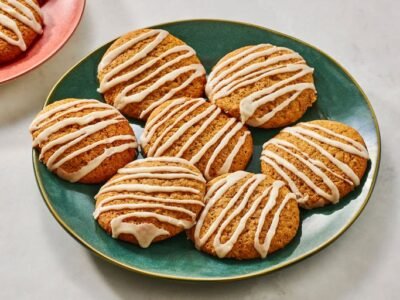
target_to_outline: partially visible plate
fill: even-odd
[[[8,81],[24,74],[35,68],[53,56],[69,39],[77,27],[81,19],[85,6],[85,0],[47,0],[41,7],[44,18],[44,30],[42,35],[38,37],[37,41],[23,54],[8,64],[0,65],[0,83]]]
[[[343,122],[357,129],[364,138],[371,158],[368,169],[359,187],[336,205],[330,206],[301,213],[302,225],[295,239],[285,248],[269,256],[265,260],[237,261],[228,259],[220,260],[197,251],[191,242],[182,234],[169,240],[154,244],[147,250],[113,239],[99,227],[93,218],[94,202],[93,197],[100,186],[67,183],[47,170],[45,166],[39,162],[37,152],[33,151],[33,160],[36,177],[41,193],[52,214],[68,233],[89,249],[101,257],[126,269],[153,276],[176,279],[200,281],[235,280],[267,273],[292,264],[311,255],[324,248],[345,232],[360,214],[370,197],[377,177],[380,159],[380,136],[376,117],[366,96],[350,74],[334,60],[318,49],[302,41],[272,30],[252,25],[227,21],[213,20],[190,20],[152,26],[167,30],[193,47],[208,71],[225,54],[241,46],[260,43],[270,43],[291,48],[300,53],[315,70],[315,82],[318,92],[318,101],[307,112],[301,120],[330,119]],[[96,91],[98,84],[96,77],[97,66],[102,56],[110,44],[106,44],[91,53],[66,73],[58,82],[50,93],[45,105],[67,97],[103,99]],[[254,154],[247,170],[260,173],[260,153],[264,142],[276,134],[278,130],[252,129],[254,144]],[[130,119],[137,136],[140,136],[144,123]]]

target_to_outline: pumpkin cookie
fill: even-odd
[[[189,237],[194,241],[196,248],[202,251],[221,258],[249,259],[258,258],[265,258],[268,254],[284,247],[294,238],[299,226],[299,211],[295,195],[290,192],[284,182],[273,180],[262,174],[254,174],[243,171],[219,176],[207,184],[207,192],[205,198],[205,206],[194,228],[188,232]]]
[[[294,122],[301,118],[307,109],[316,99],[316,93],[313,81],[313,71],[299,54],[290,49],[266,44],[258,44],[260,45],[242,47],[224,56],[215,66],[209,76],[206,88],[208,98],[227,113],[254,127],[271,128],[281,127]]]
[[[363,138],[356,130],[342,123],[325,120],[318,120],[299,124],[295,126],[283,129],[278,135],[264,144],[261,159],[262,172],[272,178],[286,181],[291,189],[298,197],[299,205],[307,209],[325,206],[338,201],[360,184],[360,181],[366,170],[369,157]]]
[[[201,98],[192,99],[180,98],[165,103],[153,111],[146,124],[141,140],[141,146],[146,156],[151,157],[168,156],[181,157],[196,165],[204,175],[207,180],[219,175],[244,169],[251,157],[253,149],[252,138],[249,130],[234,118],[230,118],[226,115],[216,106]]]
[[[29,48],[37,37],[42,34],[43,18],[40,8],[36,0],[0,0],[0,63],[11,61]]]
[[[149,158],[133,162],[118,171],[116,175],[102,187],[96,197],[96,209],[93,215],[101,227],[115,238],[130,242],[146,248],[152,243],[172,237],[186,229],[191,228],[195,223],[196,218],[204,205],[203,200],[206,186],[205,181],[199,170],[187,161],[179,158],[165,157]]]
[[[124,114],[130,117],[145,120],[154,109],[169,99],[180,97],[199,97],[203,95],[206,78],[204,69],[194,50],[183,42],[166,31],[159,29],[140,29],[129,33],[119,38],[112,44],[103,57],[98,67],[98,76],[100,83],[99,92],[103,93],[107,103],[112,104]]]
[[[39,159],[46,165],[48,169],[62,178],[71,182],[92,183],[104,182],[116,173],[118,169],[134,159],[137,154],[137,145],[134,133],[127,120],[114,107],[96,100],[78,99],[65,99],[46,106],[36,117],[29,128],[33,138],[33,146],[40,151]]]

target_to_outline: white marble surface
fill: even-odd
[[[400,165],[398,157],[400,141],[400,33],[400,2],[394,0],[288,1],[234,1],[142,0],[88,0],[84,17],[74,36],[58,54],[36,70],[0,87],[0,189],[1,193],[0,268],[0,299],[184,299],[188,298],[229,299],[357,299],[398,299],[400,292],[398,277],[400,266],[400,220],[399,179]],[[95,257],[65,233],[52,217],[42,201],[34,179],[31,164],[30,138],[27,128],[34,115],[40,108],[48,92],[61,74],[92,49],[131,29],[164,22],[190,18],[215,18],[245,21],[272,28],[300,38],[319,47],[337,59],[355,76],[371,100],[380,122],[383,142],[382,161],[379,179],[369,204],[351,229],[332,245],[311,258],[273,274],[239,282],[212,284],[195,284],[153,279],[125,271]]]

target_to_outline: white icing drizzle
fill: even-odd
[[[118,174],[129,174],[122,176],[113,178],[106,183],[103,188],[111,185],[117,182],[133,179],[145,178],[168,179],[180,179],[185,178],[199,181],[206,183],[205,179],[196,172],[189,169],[185,167],[174,166],[170,165],[162,166],[136,167],[135,166],[139,163],[131,164],[127,167],[119,169]],[[162,172],[168,172],[166,173],[160,173]],[[161,159],[157,161],[162,161]],[[168,161],[172,162],[173,160]]]
[[[151,223],[138,224],[122,222],[122,219],[113,219],[111,224],[112,228],[112,234],[113,238],[117,238],[121,233],[132,232],[137,232],[136,237],[139,244],[142,248],[148,248],[153,240],[157,237],[164,235],[168,235],[169,233],[168,231],[157,227]]]
[[[159,144],[167,133],[178,124],[178,123],[204,103],[195,100],[191,100],[189,104],[189,108],[184,111],[179,117],[175,119],[173,123],[164,130],[154,142],[152,146],[149,149],[147,155],[151,157],[152,156],[158,157],[162,155],[166,149],[170,147],[172,144],[172,142],[170,142],[171,138],[167,139],[169,140],[158,148]],[[197,102],[192,105],[190,105],[194,102]],[[177,135],[175,132],[175,136]]]
[[[114,185],[100,189],[100,193],[104,193],[112,191],[116,192],[127,191],[132,192],[155,193],[163,192],[168,193],[178,192],[189,193],[199,194],[198,190],[193,188],[181,186],[158,186],[142,184],[117,184],[119,185]]]
[[[300,149],[291,142],[277,138],[273,138],[264,144],[262,153],[261,160],[272,167],[288,184],[292,191],[298,196],[299,202],[304,203],[308,200],[308,196],[302,193],[286,171],[281,167],[283,167],[299,178],[318,195],[332,203],[337,203],[340,198],[340,194],[335,182],[327,175],[329,174],[343,181],[352,186],[356,186],[360,184],[360,179],[348,165],[342,162],[335,157],[313,140],[335,147],[349,153],[357,155],[368,159],[368,153],[366,148],[360,143],[346,136],[339,134],[319,125],[308,123],[299,123],[299,125],[292,127],[286,128],[281,132],[287,132],[305,142],[312,147],[336,166],[345,176],[337,173],[320,160],[310,157],[310,155]],[[321,179],[324,184],[330,191],[329,193],[320,188],[315,182],[293,164],[278,153],[266,148],[269,145],[273,145],[303,164],[309,170],[315,175]],[[322,131],[331,136],[327,137],[318,134],[315,129]],[[331,137],[335,137],[350,143],[350,145],[333,138]]]
[[[205,199],[206,205],[201,214],[195,228],[194,237],[196,247],[199,249],[207,242],[214,233],[213,244],[215,250],[218,257],[223,258],[230,252],[243,232],[249,219],[256,211],[260,206],[263,200],[268,196],[268,200],[261,212],[258,222],[254,242],[254,246],[262,258],[266,257],[272,240],[275,235],[279,220],[280,215],[282,210],[290,199],[295,199],[295,195],[290,193],[285,198],[281,203],[273,217],[272,223],[268,229],[265,241],[261,243],[259,237],[268,214],[275,206],[279,191],[285,184],[281,181],[276,181],[270,186],[264,189],[262,193],[253,201],[249,208],[240,219],[238,224],[226,242],[222,243],[221,238],[227,226],[237,217],[241,214],[254,194],[257,188],[267,177],[261,174],[254,175],[243,171],[238,171],[227,176],[214,183],[207,192]],[[250,175],[251,175],[240,187],[227,204],[221,211],[216,219],[211,223],[206,231],[201,236],[201,231],[205,220],[209,212],[223,195],[241,180]],[[229,214],[236,204],[236,208]]]
[[[162,131],[159,130],[157,139],[155,139],[147,151],[147,156],[153,156],[157,157],[161,156],[187,132],[191,128],[197,124],[201,123],[199,129],[184,143],[175,156],[182,157],[186,151],[201,134],[205,132],[212,122],[216,120],[222,111],[214,105],[208,107],[203,111],[184,123],[177,128],[178,124],[182,122],[185,118],[193,113],[198,108],[205,104],[205,100],[201,98],[188,100],[182,99],[174,100],[157,115],[147,123],[144,131],[141,137],[141,146],[146,147],[159,129],[180,112],[182,112],[170,125],[165,127]],[[190,162],[194,164],[198,163],[207,151],[218,142],[217,146],[207,163],[204,173],[206,179],[210,179],[210,169],[213,163],[223,150],[229,143],[239,132],[243,128],[243,124],[236,121],[236,119],[232,118],[221,128],[201,147],[197,153],[193,153]],[[239,138],[238,142],[226,159],[223,165],[218,171],[218,175],[229,172],[233,163],[250,132],[246,131]],[[169,138],[165,139],[166,135]]]
[[[29,128],[31,133],[43,129],[33,140],[33,147],[37,147],[43,143],[39,159],[43,160],[47,152],[56,146],[62,145],[48,157],[46,164],[49,170],[56,172],[59,176],[69,181],[74,182],[78,181],[102,164],[104,160],[113,155],[138,146],[133,135],[119,135],[102,139],[70,153],[61,159],[59,159],[62,155],[72,147],[91,135],[109,126],[125,120],[117,110],[111,106],[95,100],[80,99],[65,103],[40,114],[35,118]],[[75,172],[67,172],[61,169],[62,165],[74,158],[101,145],[108,145],[117,141],[126,141],[124,144],[107,148],[102,153]],[[66,127],[72,125],[78,125],[82,126],[79,130],[59,136],[49,142],[50,137]],[[59,118],[75,112],[80,112],[86,109],[101,109],[79,117],[67,117],[60,121],[56,121]],[[103,118],[108,118],[93,124],[89,124],[94,121]]]
[[[243,135],[239,138],[238,142],[225,161],[223,165],[218,172],[218,175],[223,175],[221,174],[229,173],[231,165],[232,165],[234,159],[237,155],[239,152],[239,151],[244,144],[247,137],[251,133],[248,131],[246,131],[244,135]]]
[[[220,153],[226,146],[230,140],[234,137],[234,135],[238,133],[241,128],[243,127],[243,123],[236,123],[236,124],[230,131],[226,132],[226,133],[212,154],[210,158],[207,163],[205,171],[205,176],[206,178],[210,178],[210,173],[209,175],[211,165],[212,165],[216,158]],[[218,135],[214,136],[215,137]]]
[[[13,18],[14,18],[25,25],[30,28],[37,33],[40,34],[43,32],[41,22],[37,20],[35,16],[35,12],[42,18],[42,14],[37,4],[32,0],[26,0],[22,2],[18,0],[7,0],[6,3],[0,2],[0,25],[1,25],[10,30],[18,37],[15,39],[0,31],[0,38],[4,40],[8,43],[15,46],[19,47],[22,51],[26,51],[27,47],[25,42],[21,31],[17,23]]]
[[[122,71],[145,58],[162,43],[169,33],[167,31],[158,29],[151,29],[128,41],[117,47],[105,55],[102,59],[98,67],[98,72],[100,72],[114,61],[117,57],[126,52],[130,48],[147,39],[154,38],[134,55],[127,60],[113,68],[103,76],[98,91],[103,93],[119,84],[127,82],[146,71],[155,64],[161,62],[165,62],[152,72],[142,79],[127,85],[118,93],[114,101],[114,106],[121,110],[128,104],[141,102],[153,92],[161,87],[168,82],[173,81],[183,74],[187,73],[191,75],[182,83],[169,91],[159,99],[151,104],[141,113],[140,117],[143,118],[155,108],[171,98],[178,92],[184,89],[195,79],[205,74],[204,67],[200,64],[193,64],[179,67],[168,73],[163,75],[148,87],[138,92],[132,94],[132,91],[139,86],[149,81],[168,68],[175,65],[181,61],[196,54],[192,48],[186,45],[176,46],[167,50],[160,55],[148,61],[139,67],[118,76]],[[176,57],[170,60],[166,59],[170,56],[179,53]]]
[[[290,77],[274,84],[268,87],[252,93],[244,97],[240,102],[240,108],[241,120],[253,126],[260,126],[270,120],[280,111],[289,105],[304,91],[308,89],[316,90],[313,83],[292,83],[296,80],[313,73],[313,69],[307,66],[305,62],[300,55],[287,48],[273,46],[269,44],[260,44],[249,48],[218,64],[209,75],[206,90],[207,95],[214,102],[219,99],[228,96],[238,89],[255,83],[263,78],[279,74],[290,73],[294,73]],[[254,117],[255,112],[262,106],[269,102],[273,102],[279,97],[289,93],[293,93],[290,97],[270,111],[259,117]],[[261,57],[272,55],[280,51],[290,51],[290,53],[282,53],[276,56],[267,58],[265,61],[252,63],[241,70],[239,68]],[[275,65],[293,59],[297,59],[296,63],[288,63],[278,66]],[[227,66],[229,66],[226,70],[220,71]]]
[[[196,214],[192,210],[179,206],[183,204],[205,206],[201,200],[189,199],[173,199],[174,193],[185,193],[200,194],[199,190],[186,186],[174,185],[174,180],[185,179],[191,179],[197,181],[206,182],[200,172],[195,172],[188,167],[192,165],[187,161],[179,158],[169,157],[160,157],[134,161],[119,171],[122,176],[115,177],[102,187],[95,197],[97,200],[101,194],[111,193],[98,202],[93,216],[96,220],[103,212],[127,210],[129,212],[118,215],[111,220],[112,237],[116,238],[121,234],[131,234],[136,238],[140,246],[144,248],[148,247],[155,238],[162,235],[169,235],[168,231],[153,224],[149,223],[136,224],[123,221],[130,218],[154,218],[163,223],[167,223],[187,230],[195,224]],[[168,180],[172,180],[170,185],[144,184],[128,182],[131,179],[155,178]],[[179,219],[153,210],[160,209],[167,211],[178,212],[187,215],[189,219]],[[153,162],[166,163],[165,165],[157,166],[144,166],[142,162]],[[150,196],[151,193],[166,193],[170,194],[168,198]],[[125,203],[130,200],[144,201],[141,203]],[[177,163],[185,165],[183,166],[171,165],[167,163]],[[111,203],[118,200],[126,202]],[[117,192],[124,192],[119,194],[114,194]],[[152,211],[145,211],[148,209]]]

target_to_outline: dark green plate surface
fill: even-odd
[[[34,167],[39,187],[48,206],[54,216],[66,230],[80,242],[100,256],[123,267],[153,276],[192,280],[227,280],[244,278],[273,271],[307,257],[328,245],[346,230],[358,216],[366,204],[371,194],[378,171],[380,155],[380,139],[378,125],[373,111],[365,95],[349,74],[334,60],[311,45],[280,33],[252,25],[216,20],[193,20],[153,26],[166,30],[185,41],[196,50],[207,71],[225,54],[235,49],[249,44],[270,43],[291,48],[300,53],[315,70],[315,81],[318,92],[318,100],[300,121],[319,119],[331,119],[346,123],[358,130],[366,142],[371,158],[368,170],[360,186],[337,205],[311,211],[302,211],[302,225],[294,241],[285,248],[263,260],[242,261],[220,260],[198,252],[184,234],[144,249],[112,239],[100,228],[92,217],[94,206],[93,198],[99,187],[80,184],[72,184],[62,180],[48,171],[38,160],[37,152],[33,154]],[[96,91],[98,84],[96,77],[97,66],[109,43],[96,50],[80,62],[61,78],[49,95],[46,104],[68,97],[103,99]],[[278,131],[253,129],[253,135],[255,151],[247,170],[254,172],[260,172],[260,164],[259,160],[262,144]],[[140,136],[144,123],[130,120],[133,124],[136,135]]]

